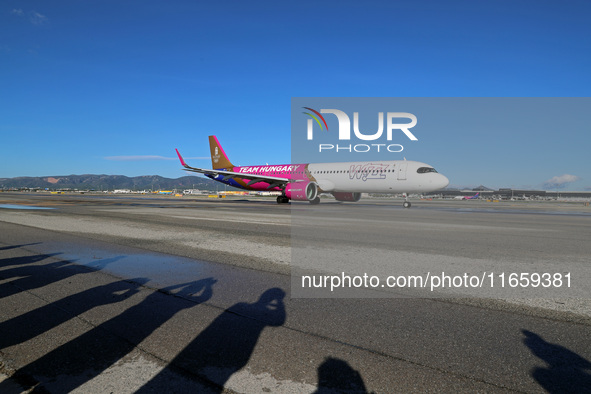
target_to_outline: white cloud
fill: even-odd
[[[31,11],[27,13],[24,12],[23,9],[18,9],[14,8],[16,9],[12,9],[11,14],[15,15],[19,17],[23,17],[28,16],[29,22],[35,25],[42,25],[48,22],[48,20],[47,16],[35,11]]]
[[[46,16],[34,11],[33,10],[30,14],[30,15],[29,19],[31,23],[37,25],[41,25],[47,22],[48,20],[48,18]]]
[[[577,181],[581,179],[579,176],[566,174],[560,176],[556,176],[548,180],[544,183],[544,187],[550,189],[556,189],[563,188],[569,184]]]
[[[128,156],[108,156],[103,159],[114,161],[140,161],[161,160],[178,160],[178,158],[160,156],[156,155],[132,155]],[[196,160],[205,159],[209,159],[209,157],[190,157],[189,159],[198,159]]]
[[[135,161],[156,160],[174,160],[174,158],[170,158],[162,156],[152,155],[137,155],[133,156],[111,156],[105,157],[106,160],[119,161]]]

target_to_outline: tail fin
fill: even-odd
[[[216,136],[209,136],[209,140],[210,148],[212,163],[212,169],[234,168],[234,166],[229,160],[221,146]]]

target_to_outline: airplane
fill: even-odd
[[[480,194],[479,191],[476,195],[470,196],[455,196],[454,199],[463,200],[467,200],[478,199]]]
[[[222,148],[216,136],[212,135],[209,140],[212,163],[212,169],[207,169],[192,167],[186,163],[177,149],[175,149],[184,170],[203,174],[209,178],[237,188],[259,191],[278,191],[282,193],[277,198],[277,203],[287,203],[291,200],[309,202],[317,205],[320,201],[319,193],[331,193],[337,201],[348,202],[358,202],[362,193],[405,193],[404,208],[410,208],[411,204],[408,200],[408,193],[424,193],[442,189],[449,184],[448,178],[438,172],[430,165],[415,161],[400,160],[388,161],[377,160],[352,162],[238,166],[233,165]]]

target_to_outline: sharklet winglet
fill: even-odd
[[[178,156],[181,163],[184,167],[187,167],[187,165],[179,152],[178,149],[175,148],[175,150]]]

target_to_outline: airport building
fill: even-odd
[[[496,190],[480,187],[479,188],[460,190],[447,190],[447,189],[434,193],[435,195],[439,195],[443,198],[454,198],[458,196],[464,196],[469,197],[480,193],[480,198],[485,199],[498,199],[502,200],[521,199],[556,199],[591,199],[591,191],[555,191],[535,190],[523,189],[501,188]]]

